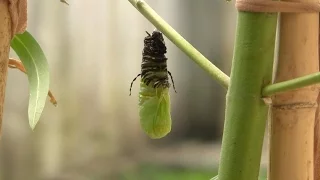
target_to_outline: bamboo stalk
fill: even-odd
[[[5,92],[7,75],[8,63],[10,47],[11,35],[11,20],[8,8],[8,1],[4,1],[0,0],[0,134],[1,132],[2,127],[3,109],[4,106]]]
[[[314,137],[314,180],[320,180],[320,105],[319,107],[320,101],[320,91],[318,94],[317,100],[318,106],[315,117]],[[320,51],[320,38],[319,36],[318,39],[318,51]],[[319,66],[320,64],[320,56],[318,56],[319,62]],[[320,28],[319,29],[319,35],[320,37]],[[319,24],[320,22],[320,17],[319,19]],[[317,53],[320,55],[320,52]],[[318,25],[320,26],[320,24]]]
[[[268,111],[268,106],[263,101],[261,97],[261,91],[263,86],[271,82],[272,72],[272,68],[274,53],[277,18],[277,14],[239,12],[234,55],[232,65],[230,85],[228,90],[227,97],[226,117],[223,136],[220,164],[218,175],[220,180],[257,180],[259,173],[262,147]]]
[[[317,98],[318,106],[315,117],[314,137],[314,180],[320,180],[320,138],[319,140],[320,136],[320,105],[319,107],[320,99],[320,93],[319,93]]]
[[[316,99],[319,92],[315,85],[296,90],[275,95],[273,98],[272,115],[270,135],[270,155],[269,180],[313,180],[313,150],[314,122],[317,104]],[[278,68],[275,78],[275,82],[279,82],[314,73],[319,71],[318,52],[318,39],[319,13],[310,13],[308,14],[282,14],[280,21],[280,36]]]

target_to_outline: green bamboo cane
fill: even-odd
[[[272,66],[274,54],[277,17],[276,14],[239,12],[238,16],[234,56],[232,64],[230,84],[227,95],[226,110],[226,116],[223,137],[220,164],[218,173],[219,175],[219,180],[257,180],[259,173],[262,148],[265,128],[268,111],[268,107],[261,98],[261,93],[262,87],[271,82],[272,72]]]

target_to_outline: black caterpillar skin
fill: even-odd
[[[141,74],[142,82],[144,82],[148,87],[151,82],[152,87],[156,88],[160,87],[165,88],[169,88],[170,86],[168,79],[167,63],[167,59],[165,55],[167,49],[165,45],[164,39],[162,33],[156,30],[154,30],[151,36],[147,31],[148,36],[144,38],[144,48],[142,54],[143,55],[141,67]]]
[[[174,90],[175,90],[174,82],[171,73],[167,69],[167,59],[165,55],[167,50],[162,33],[158,30],[154,30],[151,35],[146,31],[147,35],[144,39],[144,48],[142,54],[141,73],[136,76],[131,83],[130,90],[130,96],[131,94],[131,89],[134,81],[141,75],[141,81],[148,86],[155,88],[169,88],[170,84],[168,80],[168,74],[170,75],[172,82]]]

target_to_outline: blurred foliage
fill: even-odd
[[[208,180],[217,174],[217,169],[213,170],[208,169],[204,170],[205,169],[199,169],[181,168],[175,167],[171,168],[157,165],[149,165],[145,164],[147,165],[142,165],[137,169],[129,171],[119,175],[116,179],[119,180],[176,180],[180,179],[187,180]]]
[[[216,166],[214,169],[197,169],[193,168],[171,167],[152,164],[143,164],[145,165],[140,165],[137,169],[133,169],[131,170],[117,175],[112,178],[114,180],[181,180],[179,179],[188,180],[208,180],[217,175],[218,169]],[[267,174],[267,169],[263,169],[260,171],[260,175],[259,180],[266,180]]]

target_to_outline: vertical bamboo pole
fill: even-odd
[[[318,88],[311,86],[273,96],[273,101],[270,140],[270,157],[269,180],[313,180],[313,152],[314,122],[317,103]],[[279,52],[278,67],[274,82],[280,82],[319,71],[318,52],[318,37],[319,13],[310,13],[308,14],[282,14],[280,20]]]
[[[2,124],[3,110],[5,94],[5,90],[6,84],[8,64],[10,47],[11,35],[11,20],[8,8],[8,1],[6,0],[0,0],[0,132],[1,134]]]
[[[317,100],[318,106],[317,111],[315,117],[314,135],[314,180],[320,180],[320,105],[319,107],[320,101],[320,94],[319,92]]]
[[[318,94],[317,101],[318,105],[315,117],[314,135],[314,180],[320,180],[320,105],[319,107],[320,101],[320,91]],[[319,27],[318,48],[318,53],[319,65],[320,63],[320,29]],[[319,24],[320,22],[320,17],[319,19]],[[319,25],[320,27],[320,24]]]
[[[261,97],[261,90],[264,85],[271,82],[273,57],[274,57],[275,36],[276,32],[277,14],[239,12],[238,19],[234,55],[231,72],[231,80],[227,95],[226,117],[223,136],[221,156],[219,170],[219,180],[257,180],[259,173],[262,147],[263,143],[266,122],[268,111],[268,107],[263,101]]]

